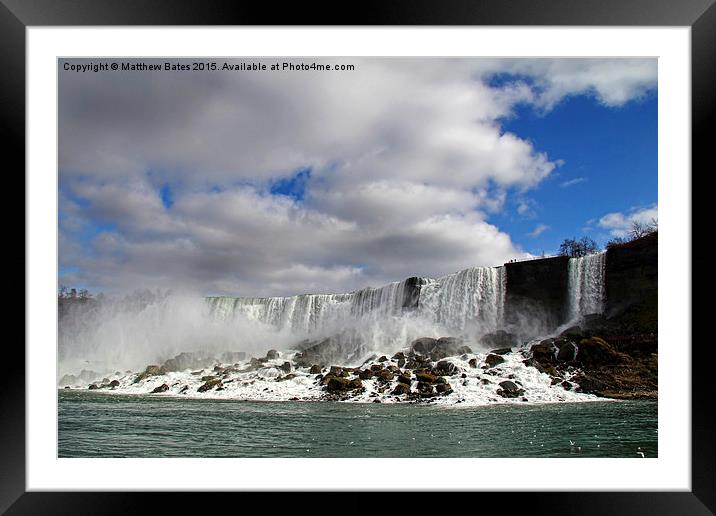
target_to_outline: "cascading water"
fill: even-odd
[[[485,332],[502,327],[505,295],[505,267],[476,267],[457,272],[427,283],[421,291],[419,305],[421,313],[432,319],[438,324],[455,333],[462,333],[471,328]]]
[[[436,279],[416,278],[392,283],[379,288],[367,288],[346,294],[328,295],[303,295],[287,297],[253,298],[213,297],[207,299],[214,314],[223,319],[240,314],[250,319],[301,335],[319,334],[331,330],[358,326],[361,332],[368,332],[385,340],[394,340],[396,331],[404,337],[407,323],[421,327],[422,332],[428,327],[440,334],[459,335],[467,333],[483,333],[500,328],[503,322],[505,291],[505,267],[475,267]],[[405,324],[392,324],[389,332],[385,327],[399,319]]]
[[[600,314],[604,312],[605,291],[606,251],[577,258],[570,258],[568,266],[569,319],[574,320],[589,314]]]

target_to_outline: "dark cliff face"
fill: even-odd
[[[418,307],[421,288],[425,281],[423,278],[415,277],[410,277],[405,280],[404,285],[404,297],[402,307],[405,309],[414,309]]]
[[[645,333],[650,332],[657,333],[658,271],[658,232],[636,240],[607,249],[605,282],[606,296],[605,317],[609,319],[622,321],[626,331]]]
[[[564,322],[567,314],[568,300],[568,264],[569,258],[560,256],[505,264],[506,274],[505,322],[508,328],[521,329],[528,329],[539,332],[552,330]]]

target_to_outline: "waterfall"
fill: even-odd
[[[215,316],[224,319],[240,314],[249,319],[301,335],[320,333],[324,330],[343,328],[358,324],[375,328],[392,319],[404,318],[440,326],[441,330],[453,335],[461,334],[470,329],[483,332],[492,331],[501,327],[503,322],[505,290],[505,267],[475,267],[436,279],[422,278],[411,278],[376,288],[370,287],[346,294],[320,295],[301,295],[285,297],[252,298],[248,297],[212,297],[207,299]]]
[[[492,331],[501,327],[503,322],[505,291],[505,271],[504,267],[478,267],[463,270],[429,282],[421,291],[419,306],[422,313],[433,317],[434,322],[454,332],[461,332],[471,327],[484,331]]]
[[[569,300],[569,319],[573,320],[589,314],[600,314],[604,312],[605,290],[605,275],[606,251],[577,258],[570,258],[568,266],[568,278],[569,284],[568,288]]]

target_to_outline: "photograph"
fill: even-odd
[[[57,457],[62,458],[213,458],[659,458],[658,361],[659,61],[657,57],[260,57],[59,57],[57,61]]]

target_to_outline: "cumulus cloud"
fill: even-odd
[[[647,225],[658,219],[658,207],[656,205],[648,207],[634,208],[626,212],[615,212],[609,213],[600,218],[598,222],[598,226],[609,231],[610,235],[617,237],[626,237],[629,233],[634,223],[638,223]]]
[[[351,63],[357,70],[347,72],[227,72],[218,73],[152,72],[79,73],[59,71],[60,265],[67,271],[63,280],[108,290],[141,286],[190,287],[207,294],[271,295],[349,290],[417,275],[436,276],[474,265],[495,265],[526,254],[487,218],[502,209],[510,194],[520,197],[546,179],[562,161],[535,148],[531,142],[501,129],[500,120],[511,115],[516,104],[528,102],[544,111],[566,95],[591,93],[608,106],[618,105],[643,94],[656,81],[654,60],[568,60],[372,59],[315,59],[319,63]],[[300,183],[301,196],[271,189],[293,178]],[[515,79],[496,84],[490,80],[497,73],[508,73]],[[522,200],[517,212],[532,213],[531,202]],[[162,201],[162,188],[171,192],[171,207]]]

